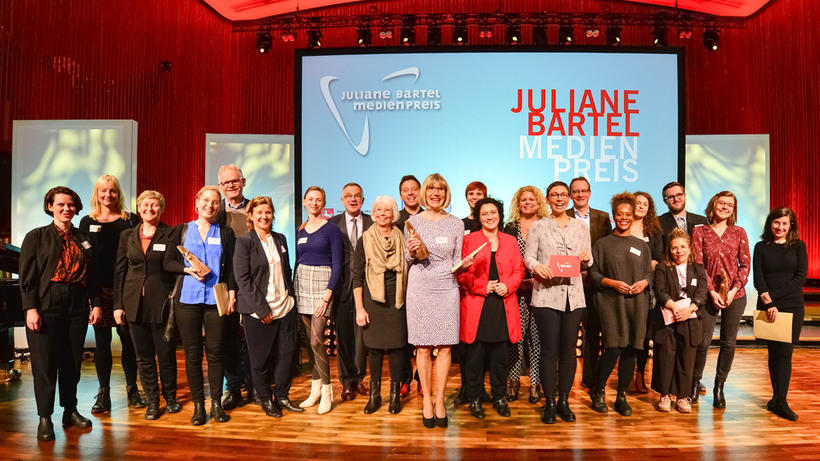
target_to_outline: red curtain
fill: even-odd
[[[233,32],[231,26],[198,0],[118,0],[32,0],[0,2],[0,151],[10,152],[13,119],[133,119],[139,122],[138,189],[154,188],[163,192],[169,200],[165,220],[174,224],[192,216],[193,196],[202,183],[205,133],[258,133],[285,134],[293,132],[294,44],[283,44],[274,33],[274,51],[263,56],[255,51],[255,32]],[[770,134],[772,206],[790,205],[798,215],[802,236],[809,246],[811,278],[820,278],[820,209],[810,204],[820,202],[820,190],[812,179],[820,176],[816,155],[819,147],[820,119],[817,114],[820,37],[813,28],[820,22],[820,2],[777,0],[745,21],[745,28],[722,30],[720,52],[708,53],[702,45],[699,27],[690,41],[677,40],[675,30],[670,30],[670,46],[685,46],[687,134]],[[429,1],[401,0],[359,3],[304,13],[308,15],[343,15],[475,12],[496,12],[500,3],[491,0]],[[545,11],[641,14],[671,10],[604,0],[501,1],[501,11]],[[323,46],[352,46],[356,40],[356,28],[323,30]],[[651,26],[625,26],[622,44],[643,46],[649,43]],[[578,27],[574,36],[579,44],[604,45],[605,36],[587,40]],[[503,30],[497,27],[495,36],[487,45],[504,41]],[[449,44],[452,27],[443,27],[442,41]],[[305,32],[299,32],[295,47],[306,46]],[[425,44],[424,28],[417,28],[417,44]],[[173,63],[170,73],[159,68],[160,60]],[[531,28],[523,27],[522,35],[528,43]],[[549,29],[550,42],[556,41],[555,27]],[[477,43],[477,30],[470,30],[472,42]],[[752,241],[760,230],[748,229]],[[396,36],[384,45],[399,45]]]

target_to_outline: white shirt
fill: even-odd
[[[294,307],[294,299],[288,293],[285,285],[280,262],[281,260],[278,251],[276,250],[273,236],[269,235],[266,241],[259,237],[261,243],[267,259],[269,263],[269,276],[266,294],[266,300],[270,307],[274,319],[278,319],[283,317]],[[254,312],[251,316],[259,318]]]
[[[590,229],[591,228],[590,223],[590,210],[588,207],[586,214],[582,214],[578,211],[579,210],[574,208],[573,210],[575,218],[582,221],[586,224],[588,229]]]
[[[361,237],[363,230],[363,214],[360,212],[358,216],[354,217],[349,214],[345,210],[345,217],[347,233],[349,237],[353,237],[357,240]],[[353,223],[354,219],[356,221],[357,231],[355,236],[353,234]]]

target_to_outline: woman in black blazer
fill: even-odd
[[[216,221],[221,195],[216,186],[203,186],[198,192],[195,200],[198,219],[175,227],[170,238],[170,246],[182,245],[208,267],[210,272],[202,274],[186,263],[180,251],[165,251],[163,266],[166,271],[183,276],[179,291],[175,297],[175,318],[185,352],[186,375],[194,405],[194,413],[191,419],[192,425],[203,425],[207,420],[204,404],[204,384],[202,360],[203,351],[202,330],[205,329],[205,352],[208,363],[208,377],[211,402],[211,418],[216,422],[227,422],[231,419],[224,411],[221,402],[224,372],[223,336],[226,326],[226,317],[220,316],[216,304],[214,286],[219,283],[227,283],[230,298],[226,313],[231,314],[234,310],[236,286],[232,271],[235,236],[230,226],[220,226]]]
[[[27,233],[22,244],[20,260],[20,286],[22,307],[26,314],[26,335],[31,354],[31,365],[39,422],[37,438],[43,441],[54,440],[52,417],[56,387],[59,381],[60,404],[64,409],[62,426],[91,427],[91,421],[78,414],[76,393],[81,371],[83,345],[88,323],[97,324],[101,317],[99,288],[93,276],[93,256],[89,235],[73,226],[72,219],[83,208],[80,198],[73,190],[59,185],[49,190],[45,196],[43,207],[45,212],[54,218],[53,223],[33,230]],[[89,303],[94,306],[89,315]]]
[[[698,314],[705,305],[708,291],[705,271],[703,266],[695,262],[694,255],[691,250],[690,237],[684,230],[675,228],[669,236],[669,243],[663,263],[655,267],[653,284],[657,307],[653,309],[650,316],[654,325],[654,347],[655,347],[652,388],[661,395],[658,410],[665,412],[671,411],[671,396],[677,397],[676,409],[683,413],[691,412],[690,394],[692,387],[695,356],[698,342],[701,337],[701,322]]]
[[[247,212],[249,233],[237,238],[234,256],[234,273],[239,290],[237,304],[248,345],[254,389],[262,402],[262,408],[266,415],[281,418],[283,408],[293,412],[304,412],[302,408],[290,401],[288,396],[291,383],[290,370],[297,344],[297,330],[292,273],[288,257],[286,237],[282,234],[273,232],[274,208],[270,197],[256,197],[247,204]],[[275,401],[272,397],[270,383],[276,384]]]
[[[159,220],[165,206],[165,198],[158,192],[150,190],[141,193],[137,199],[137,207],[142,223],[136,227],[124,230],[120,236],[115,267],[114,304],[114,317],[118,325],[128,325],[135,350],[140,379],[148,400],[145,418],[151,420],[159,418],[159,391],[157,373],[157,361],[162,382],[162,393],[166,402],[166,408],[169,413],[177,413],[182,410],[176,398],[176,356],[173,341],[169,343],[162,338],[168,313],[163,311],[167,297],[174,284],[174,277],[162,268],[166,251],[176,251],[170,240],[172,228]]]

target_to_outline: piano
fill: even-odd
[[[0,384],[20,379],[20,371],[14,368],[14,327],[20,327],[25,326],[19,287],[19,279],[12,276],[19,273],[20,248],[5,242],[0,241]]]

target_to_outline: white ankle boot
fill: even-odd
[[[319,404],[318,410],[318,414],[325,414],[331,410],[333,397],[332,384],[321,384],[321,400]]]
[[[310,394],[307,399],[300,403],[299,406],[302,408],[306,408],[314,406],[319,400],[321,396],[321,387],[322,389],[321,379],[314,379],[311,383],[311,389]]]

